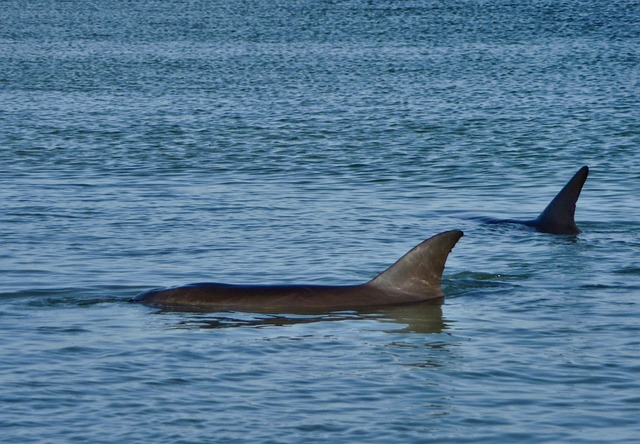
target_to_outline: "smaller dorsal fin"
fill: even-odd
[[[559,234],[576,234],[581,232],[574,221],[576,204],[589,172],[588,166],[583,166],[569,181],[555,197],[538,217],[531,223],[537,230],[550,233]]]
[[[442,275],[448,255],[459,239],[463,236],[463,231],[454,230],[441,233],[430,238],[415,247],[403,256],[395,263],[368,283],[370,285],[390,289],[398,289],[408,293],[419,294],[436,289],[440,289]]]

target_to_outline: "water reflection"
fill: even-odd
[[[440,333],[448,327],[443,319],[442,312],[442,308],[440,304],[424,303],[420,304],[416,304],[387,307],[379,311],[380,315],[386,320],[400,324],[404,324],[405,327],[387,331],[398,333],[418,333],[425,334]]]
[[[446,325],[443,320],[441,304],[431,303],[410,304],[384,307],[365,310],[330,312],[302,312],[279,314],[231,312],[199,312],[192,309],[188,310],[176,309],[161,309],[156,314],[181,314],[181,320],[176,324],[176,328],[191,328],[214,329],[238,327],[277,327],[313,323],[352,320],[376,320],[390,324],[389,333],[419,333],[424,334],[439,333],[446,329]]]

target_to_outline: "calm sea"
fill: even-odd
[[[640,440],[640,4],[630,0],[344,0],[93,1],[3,0],[0,11],[0,443],[46,443],[630,443]],[[195,282],[352,284],[367,281],[425,238],[450,228],[466,231],[448,260],[443,284],[447,295],[445,305],[317,315],[169,312],[127,302],[144,289]],[[514,226],[484,225],[477,217],[534,218],[582,164],[592,169],[577,207],[578,236],[553,236]]]

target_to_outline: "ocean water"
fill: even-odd
[[[635,443],[640,441],[640,9],[637,1],[456,0],[98,1],[4,0],[0,12],[0,442],[352,443]],[[370,279],[424,239],[450,228],[466,232],[448,259],[443,281],[445,304],[314,315],[174,312],[127,302],[138,293],[151,288],[196,282],[352,284]],[[548,235],[512,225],[486,225],[477,217],[534,218],[582,164],[592,168],[577,207],[578,236]]]

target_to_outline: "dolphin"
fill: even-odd
[[[183,286],[149,290],[138,295],[130,301],[154,305],[175,307],[179,309],[190,308],[210,311],[238,311],[290,313],[345,310],[414,303],[429,301],[440,304],[444,297],[441,286],[441,279],[447,257],[456,243],[463,235],[463,231],[453,230],[438,234],[417,245],[387,269],[371,280],[363,284],[338,286],[316,285],[237,285],[218,283],[196,283]]]
[[[507,223],[511,223],[520,224],[531,227],[540,232],[555,234],[579,234],[581,231],[577,226],[574,219],[575,215],[576,205],[578,199],[589,172],[588,166],[582,166],[560,191],[536,219],[531,220],[495,219],[483,219],[488,223],[492,224]]]

